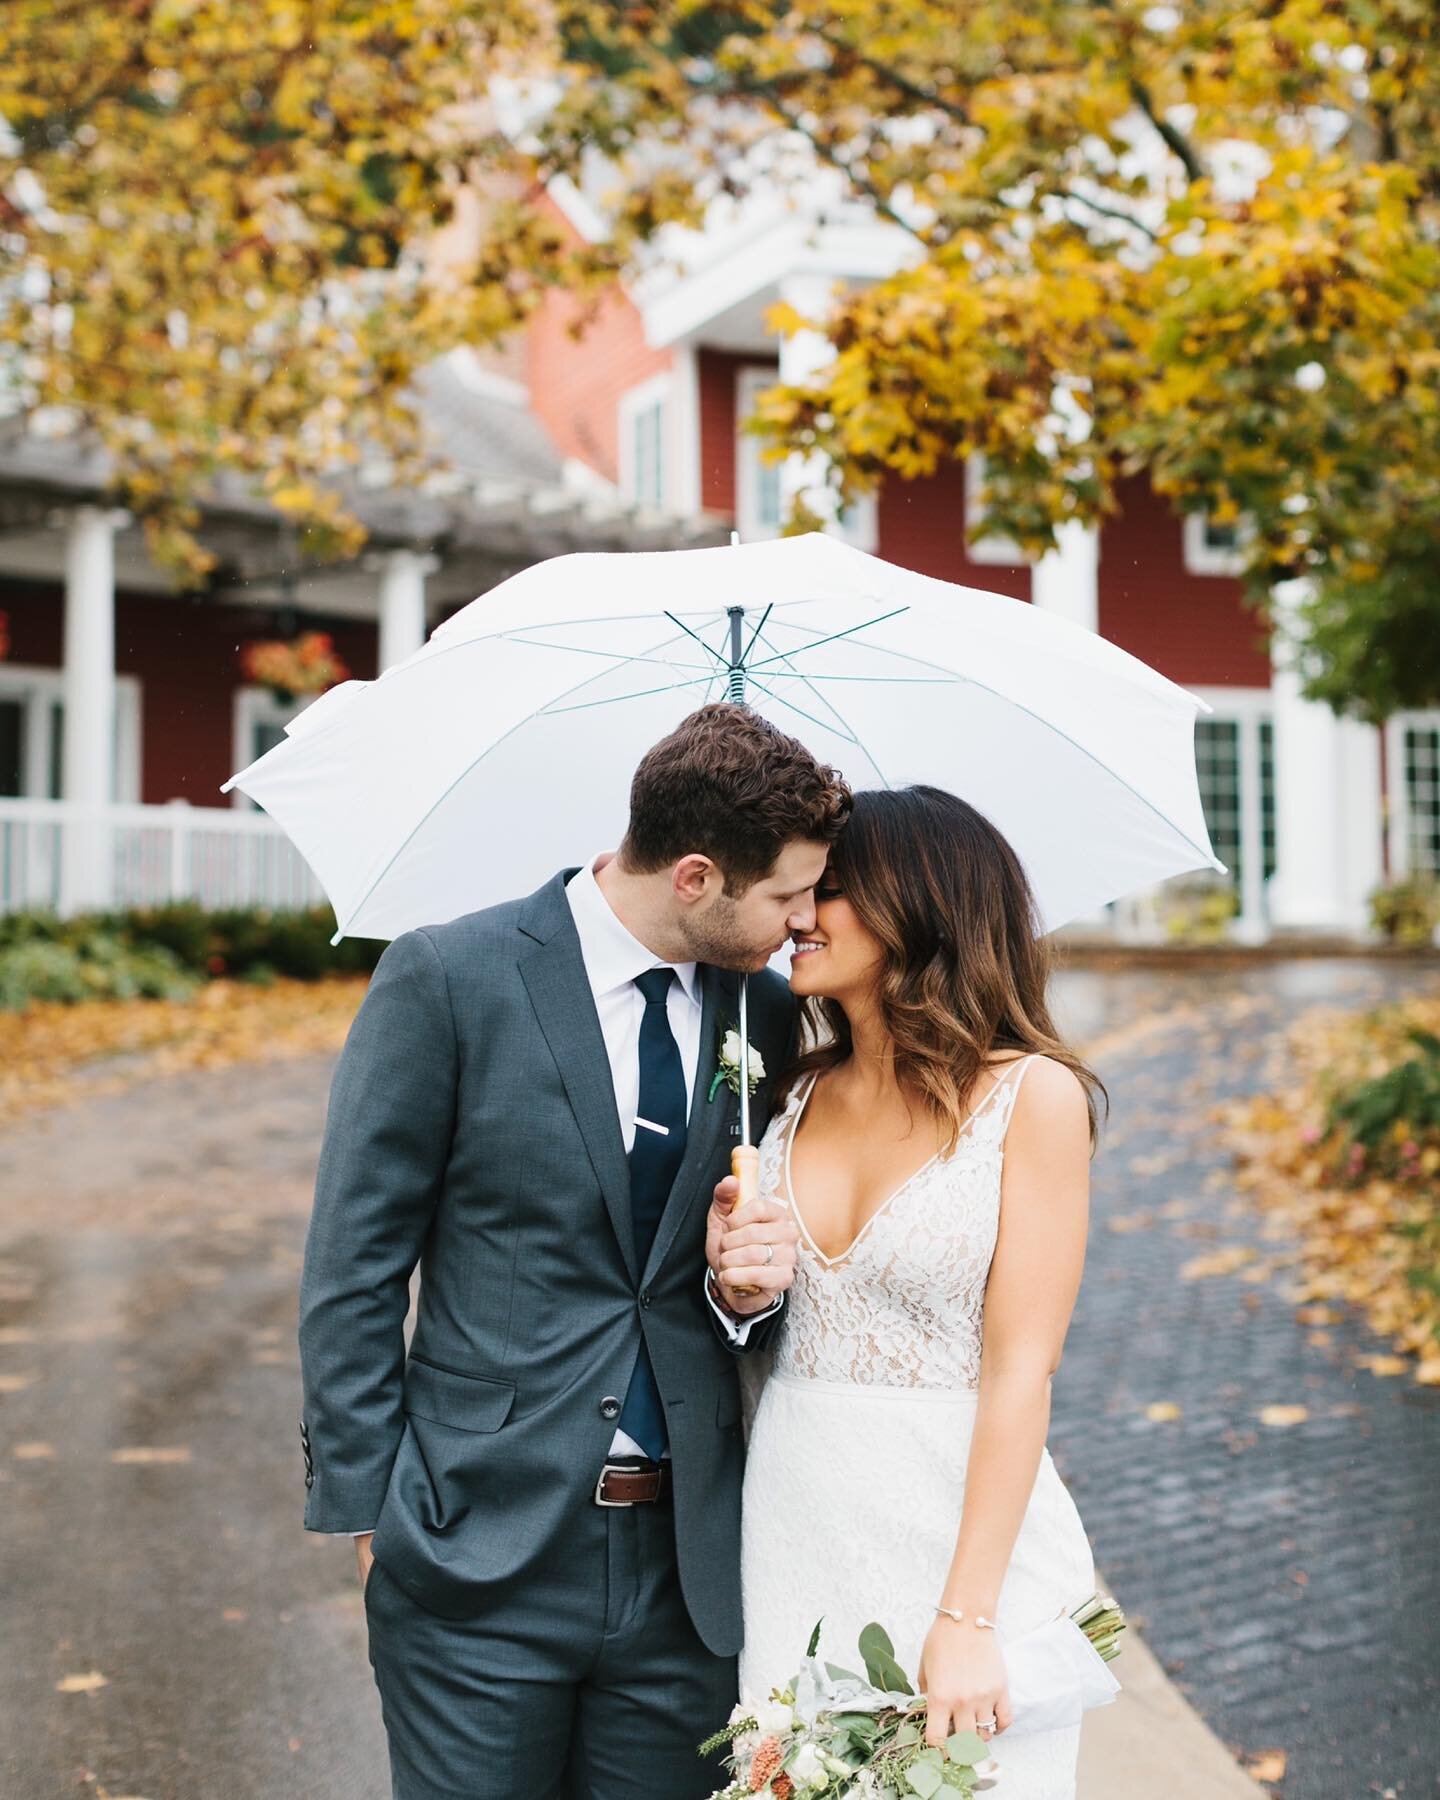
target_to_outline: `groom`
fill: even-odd
[[[738,1023],[738,971],[750,971],[749,1037],[773,1080],[789,1056],[795,1014],[787,986],[764,966],[789,937],[814,927],[813,890],[850,807],[841,778],[747,708],[721,703],[694,714],[646,755],[634,777],[629,828],[619,851],[558,875],[531,897],[402,934],[385,951],[351,1030],[332,1087],[300,1298],[308,1529],[355,1535],[396,1800],[689,1800],[716,1785],[694,1748],[730,1711],[741,1635],[738,1566],[742,1451],[735,1355],[764,1342],[794,1275],[794,1231],[780,1207],[764,1202],[730,1218],[707,1202],[738,1138],[738,1101],[716,1063],[722,1035]],[[706,1268],[708,1248],[745,1252],[720,1289]],[[412,1343],[403,1334],[415,1264],[422,1274]],[[768,1119],[769,1082],[751,1110],[757,1135]]]

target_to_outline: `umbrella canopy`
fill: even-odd
[[[263,806],[289,834],[330,897],[342,935],[387,938],[518,895],[624,832],[631,775],[642,754],[690,712],[712,699],[742,699],[862,788],[925,782],[959,793],[1005,833],[1028,871],[1047,930],[1166,877],[1203,867],[1223,870],[1209,844],[1194,764],[1194,720],[1205,704],[1103,638],[1026,603],[911,573],[819,533],[761,543],[679,551],[566,555],[527,568],[449,618],[418,652],[373,682],[347,681],[294,719],[284,741],[228,781]]]

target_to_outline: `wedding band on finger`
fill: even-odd
[[[997,1722],[996,1718],[992,1717],[987,1719],[976,1720],[976,1730],[991,1730],[995,1729]]]
[[[764,1246],[765,1252],[765,1256],[764,1260],[766,1265],[773,1263],[774,1257],[774,1248],[773,1244],[767,1244]]]

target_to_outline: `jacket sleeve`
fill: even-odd
[[[377,1522],[403,1429],[402,1390],[409,1283],[443,1187],[455,1116],[458,1056],[448,989],[438,953],[423,929],[397,937],[383,953],[347,1038],[331,1089],[301,1283],[299,1333],[303,1396],[301,1437],[306,1469],[306,1529],[339,1534],[372,1529]]]

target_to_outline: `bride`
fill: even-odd
[[[928,1702],[928,1741],[971,1727],[991,1742],[1007,1800],[1073,1798],[1079,1729],[1010,1738],[1005,1643],[1089,1598],[1095,1584],[1083,1525],[1045,1447],[1051,1391],[1083,1265],[1097,1080],[1058,1038],[1046,1007],[1047,952],[1025,876],[1007,841],[967,803],[931,787],[861,793],[817,893],[816,930],[796,947],[791,986],[805,1001],[814,1047],[785,1076],[784,1099],[761,1144],[760,1191],[788,1206],[799,1234],[797,1275],[751,1432],[743,1509],[744,1692],[762,1699],[796,1671],[815,1622],[823,1617],[822,1656],[852,1668],[861,1627],[877,1619]]]

